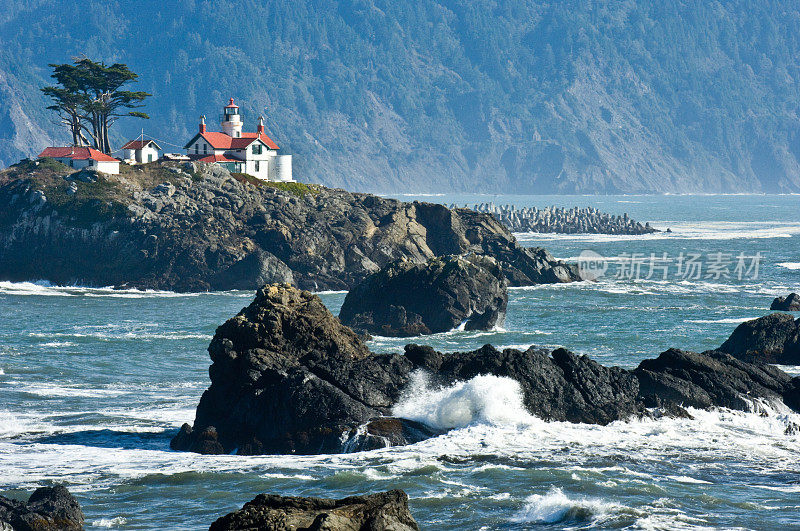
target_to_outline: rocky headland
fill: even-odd
[[[310,290],[347,289],[387,264],[402,259],[419,263],[437,256],[474,252],[494,257],[500,263],[511,286],[578,280],[576,269],[556,260],[545,249],[521,247],[507,229],[488,214],[419,202],[410,203],[300,183],[261,183],[244,174],[231,174],[217,165],[156,163],[131,167],[123,165],[119,177],[84,171],[77,172],[53,160],[25,161],[0,173],[0,280],[22,281],[45,279],[55,283],[187,291],[255,289],[266,283],[283,282]]]
[[[360,496],[354,496],[336,500],[307,497],[290,497],[262,494],[245,504],[243,508],[220,518],[211,525],[209,531],[230,531],[259,530],[281,531],[308,530],[367,531],[419,531],[419,527],[409,511],[407,495],[400,489],[385,492]]]
[[[562,233],[572,234],[577,233],[639,235],[660,232],[648,223],[643,224],[630,218],[626,212],[622,216],[605,213],[593,207],[578,208],[580,207],[567,208],[551,206],[540,209],[536,207],[530,207],[518,208],[514,205],[497,205],[490,202],[475,205],[470,208],[477,211],[490,214],[513,232]],[[455,208],[456,204],[450,207]]]
[[[73,497],[65,487],[58,485],[53,487],[41,487],[35,490],[27,502],[0,496],[0,531],[78,531],[83,529],[84,515],[77,500]]]
[[[751,409],[755,400],[779,401],[796,410],[800,407],[800,382],[772,365],[750,363],[718,351],[699,353],[672,349],[643,362],[634,370],[606,366],[562,348],[496,349],[489,344],[473,352],[440,353],[426,346],[407,345],[404,354],[372,354],[359,337],[331,314],[316,295],[287,286],[272,285],[261,288],[252,303],[218,329],[209,347],[211,385],[199,402],[193,427],[185,424],[170,444],[174,449],[206,453],[327,453],[362,450],[415,442],[442,432],[442,428],[393,415],[395,406],[419,374],[429,375],[431,385],[443,386],[484,375],[510,378],[519,384],[523,404],[529,413],[545,420],[603,424],[623,419],[656,415],[690,416],[685,407]]]
[[[414,263],[404,260],[389,264],[353,287],[348,293],[338,315],[342,323],[361,333],[404,337],[449,331],[462,325],[465,330],[488,330],[503,323],[508,301],[507,282],[497,261],[490,257],[469,254],[465,256],[452,255],[430,259],[423,263]]]

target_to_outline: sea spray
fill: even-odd
[[[545,495],[534,494],[528,497],[524,507],[510,519],[514,523],[541,523],[546,524],[565,523],[580,524],[598,524],[623,511],[633,513],[630,509],[618,504],[597,499],[567,496],[560,488],[551,487]]]
[[[488,375],[479,375],[469,380],[438,388],[431,385],[429,376],[422,371],[416,371],[412,376],[411,384],[395,406],[393,412],[395,416],[417,421],[437,429],[449,429],[460,428],[475,424],[509,425],[514,424],[529,424],[535,420],[524,407],[520,384],[511,378]]]

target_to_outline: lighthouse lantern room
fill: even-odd
[[[233,98],[230,98],[229,104],[225,108],[221,120],[222,131],[229,136],[236,138],[240,138],[242,135],[243,123],[239,111],[239,107],[234,102]]]

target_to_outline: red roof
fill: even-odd
[[[246,148],[258,138],[272,150],[278,150],[279,148],[267,135],[256,133],[241,133],[241,137],[233,137],[221,132],[206,132],[198,134],[206,140],[213,149],[220,150],[242,149]]]
[[[87,160],[89,159],[97,161],[116,162],[119,160],[90,147],[47,147],[43,152],[38,155],[38,158],[70,158],[76,160]]]
[[[232,98],[230,98],[229,104],[224,108],[238,108],[238,106],[234,104],[234,99]]]
[[[138,150],[143,148],[147,146],[152,143],[157,149],[161,148],[152,140],[132,140],[125,144],[121,149]]]
[[[242,162],[241,160],[233,159],[228,158],[223,155],[210,155],[196,160],[202,162]]]

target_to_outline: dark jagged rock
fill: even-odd
[[[512,286],[578,280],[577,272],[542,249],[522,248],[509,231],[489,215],[420,202],[411,203],[297,183],[255,185],[240,181],[218,165],[158,163],[123,168],[120,176],[97,175],[94,181],[71,179],[78,174],[54,161],[20,164],[0,174],[0,279],[15,281],[46,279],[56,283],[189,291],[255,289],[266,283],[285,282],[310,290],[347,289],[389,263],[401,259],[419,263],[436,256],[474,252],[495,257],[502,264]]]
[[[317,296],[286,286],[273,285],[261,289],[252,304],[219,328],[209,348],[213,363],[210,369],[211,384],[199,403],[193,428],[185,425],[172,441],[172,448],[203,453],[324,453],[364,450],[419,441],[442,432],[411,420],[393,417],[393,408],[410,384],[416,370],[429,374],[432,385],[448,385],[484,374],[510,378],[519,383],[525,408],[534,415],[547,420],[602,424],[624,419],[655,414],[690,416],[683,406],[703,408],[720,407],[748,410],[756,399],[781,400],[796,411],[800,406],[800,381],[771,366],[739,360],[724,352],[695,353],[672,349],[642,363],[634,371],[604,366],[562,348],[551,350],[540,348],[498,350],[489,345],[474,351],[443,354],[427,346],[407,345],[404,355],[373,355],[357,335],[331,315]]]
[[[727,340],[719,347],[720,351],[728,353],[737,358],[750,362],[759,362],[789,365],[800,365],[800,319],[796,320],[789,314],[774,313],[760,318],[742,323],[738,326]]]
[[[650,407],[677,405],[705,409],[713,407],[722,407],[739,410],[748,410],[754,398],[772,400],[781,399],[795,409],[798,405],[798,382],[779,369],[769,365],[744,362],[724,352],[713,351],[699,353],[670,349],[655,359],[643,360],[633,373],[639,380],[639,394],[644,404]]]
[[[787,311],[800,311],[800,296],[796,293],[792,293],[786,297],[778,297],[774,299],[770,307],[770,310]]]
[[[409,511],[407,495],[401,489],[368,495],[355,496],[337,500],[308,497],[288,497],[265,494],[260,494],[241,509],[220,518],[211,525],[209,531],[239,531],[260,529],[273,531],[314,530],[349,531],[418,531],[419,527]]]
[[[390,264],[352,288],[346,296],[339,315],[342,322],[357,331],[386,336],[411,336],[449,331],[463,324],[466,330],[487,330],[503,323],[508,301],[507,282],[497,261],[492,258],[470,254],[466,256],[451,256],[433,258],[422,264],[401,261]]]
[[[27,503],[0,496],[0,529],[10,529],[14,531],[59,531],[83,530],[84,516],[78,502],[68,491],[65,487],[58,485],[53,487],[43,487],[36,489],[29,499]]]
[[[376,356],[371,354],[359,337],[330,313],[317,296],[286,286],[271,285],[261,289],[252,304],[218,328],[209,348],[212,364],[209,371],[212,383],[200,400],[193,429],[185,427],[172,442],[173,449],[198,451],[204,453],[227,453],[235,450],[243,454],[278,453],[320,453],[342,451],[342,436],[371,419],[387,415],[407,382],[411,364],[401,356]]]

